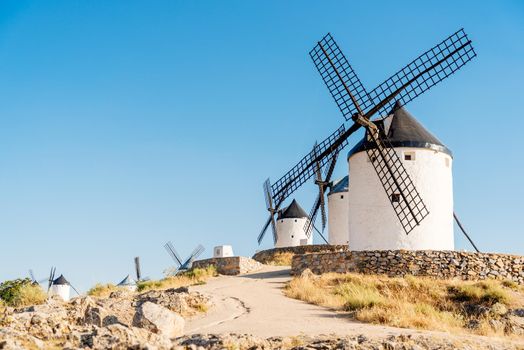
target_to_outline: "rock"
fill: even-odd
[[[184,319],[174,312],[160,305],[147,301],[139,306],[133,320],[133,325],[139,327],[144,328],[154,333],[164,335],[171,338],[183,335],[185,323]]]
[[[507,308],[504,304],[500,303],[495,303],[490,309],[491,313],[492,313],[495,315],[500,316],[504,315],[508,312]]]
[[[314,278],[317,276],[310,270],[312,269],[306,268],[305,270],[301,272],[300,277],[305,279],[309,279]]]
[[[524,308],[518,308],[520,309],[516,309],[512,310],[512,314],[519,317],[523,317],[524,319]]]
[[[101,307],[89,305],[86,310],[83,319],[83,323],[86,325],[94,325],[100,327],[102,327],[104,318],[107,316],[107,311]]]

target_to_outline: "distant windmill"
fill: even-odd
[[[149,277],[142,277],[141,271],[140,258],[138,256],[134,258],[135,269],[136,277],[136,283],[146,281],[150,279]]]
[[[80,294],[76,288],[62,275],[55,279],[56,267],[51,267],[50,274],[48,280],[48,293],[50,296],[55,295],[59,296],[65,301],[69,301],[70,297],[70,289],[72,288],[76,294],[80,296]]]
[[[43,283],[49,279],[46,278],[38,280],[35,277],[34,273],[32,269],[29,269],[29,275],[31,280],[33,284],[38,285],[42,283]]]
[[[175,263],[173,267],[168,270],[167,275],[175,275],[181,271],[185,271],[191,268],[194,261],[204,252],[205,249],[200,243],[186,259],[182,259],[178,253],[175,249],[171,241],[168,241],[164,246],[164,247]]]

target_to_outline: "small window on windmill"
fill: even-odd
[[[450,160],[447,156],[445,159],[445,166],[449,168],[450,166]]]
[[[297,219],[296,219],[293,221],[297,222]]]
[[[340,198],[343,199],[344,197],[344,195],[341,195]]]
[[[398,193],[393,193],[391,196],[391,202],[396,203],[400,202],[400,194]]]
[[[404,152],[404,160],[409,161],[411,161],[415,160],[415,152]]]

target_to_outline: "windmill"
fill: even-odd
[[[46,278],[38,280],[35,277],[34,273],[32,269],[30,269],[28,270],[30,278],[33,284],[38,285],[42,283],[43,283],[49,279],[47,278]]]
[[[76,288],[68,281],[65,278],[62,274],[57,278],[55,278],[56,272],[56,267],[51,267],[51,268],[48,280],[48,287],[47,291],[49,296],[57,295],[63,299],[64,301],[68,301],[70,298],[70,289],[74,290],[76,294],[80,296],[80,294]]]
[[[49,292],[50,289],[53,283],[55,275],[56,269],[56,267],[51,267],[50,273],[48,279],[48,286],[47,291]]]
[[[136,277],[136,283],[141,282],[147,281],[151,278],[147,277],[142,277],[141,271],[140,258],[139,256],[138,256],[134,258],[135,271]]]
[[[188,270],[192,267],[192,263],[204,252],[205,249],[200,243],[186,259],[182,259],[174,247],[171,241],[168,241],[164,246],[164,247],[173,260],[175,264],[173,267],[168,270],[167,275],[175,275],[182,271]]]
[[[325,167],[324,176],[322,176],[322,167],[318,161],[315,165],[315,176],[314,174],[315,183],[318,187],[318,194],[316,200],[315,200],[309,215],[310,220],[307,221],[304,229],[308,238],[311,236],[313,228],[315,229],[324,241],[329,244],[323,233],[327,223],[327,218],[325,202],[326,202],[325,198],[326,190],[332,187],[331,178],[333,174],[338,156],[339,152],[333,152]],[[321,232],[314,225],[319,209],[321,213]],[[314,152],[318,152],[318,144],[315,142]]]
[[[334,40],[330,33],[324,36],[309,53],[317,69],[346,121],[350,123],[348,128],[343,124],[305,156],[289,171],[271,186],[268,179],[264,185],[270,216],[258,237],[259,245],[270,223],[274,221],[273,217],[287,198],[307,181],[316,175],[318,180],[318,168],[333,167],[337,156],[348,143],[348,138],[361,128],[365,129],[368,146],[365,150],[385,193],[404,232],[408,234],[428,216],[429,212],[398,155],[393,148],[385,131],[384,124],[379,120],[370,120],[376,115],[386,115],[405,105],[458,70],[476,56],[475,52],[464,30],[460,29],[437,45],[425,52],[391,77],[369,92],[364,87]],[[312,215],[322,207],[321,203],[315,204]],[[320,192],[319,201],[323,201],[323,196]]]

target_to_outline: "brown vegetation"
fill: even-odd
[[[360,321],[406,328],[412,328],[448,331],[458,331],[467,330],[474,333],[486,335],[511,335],[513,331],[506,326],[509,321],[508,309],[524,306],[524,290],[508,282],[488,281],[472,282],[441,280],[409,276],[402,278],[391,278],[386,276],[330,273],[319,276],[314,275],[308,271],[290,281],[285,290],[285,294],[290,297],[337,310],[346,311]]]

